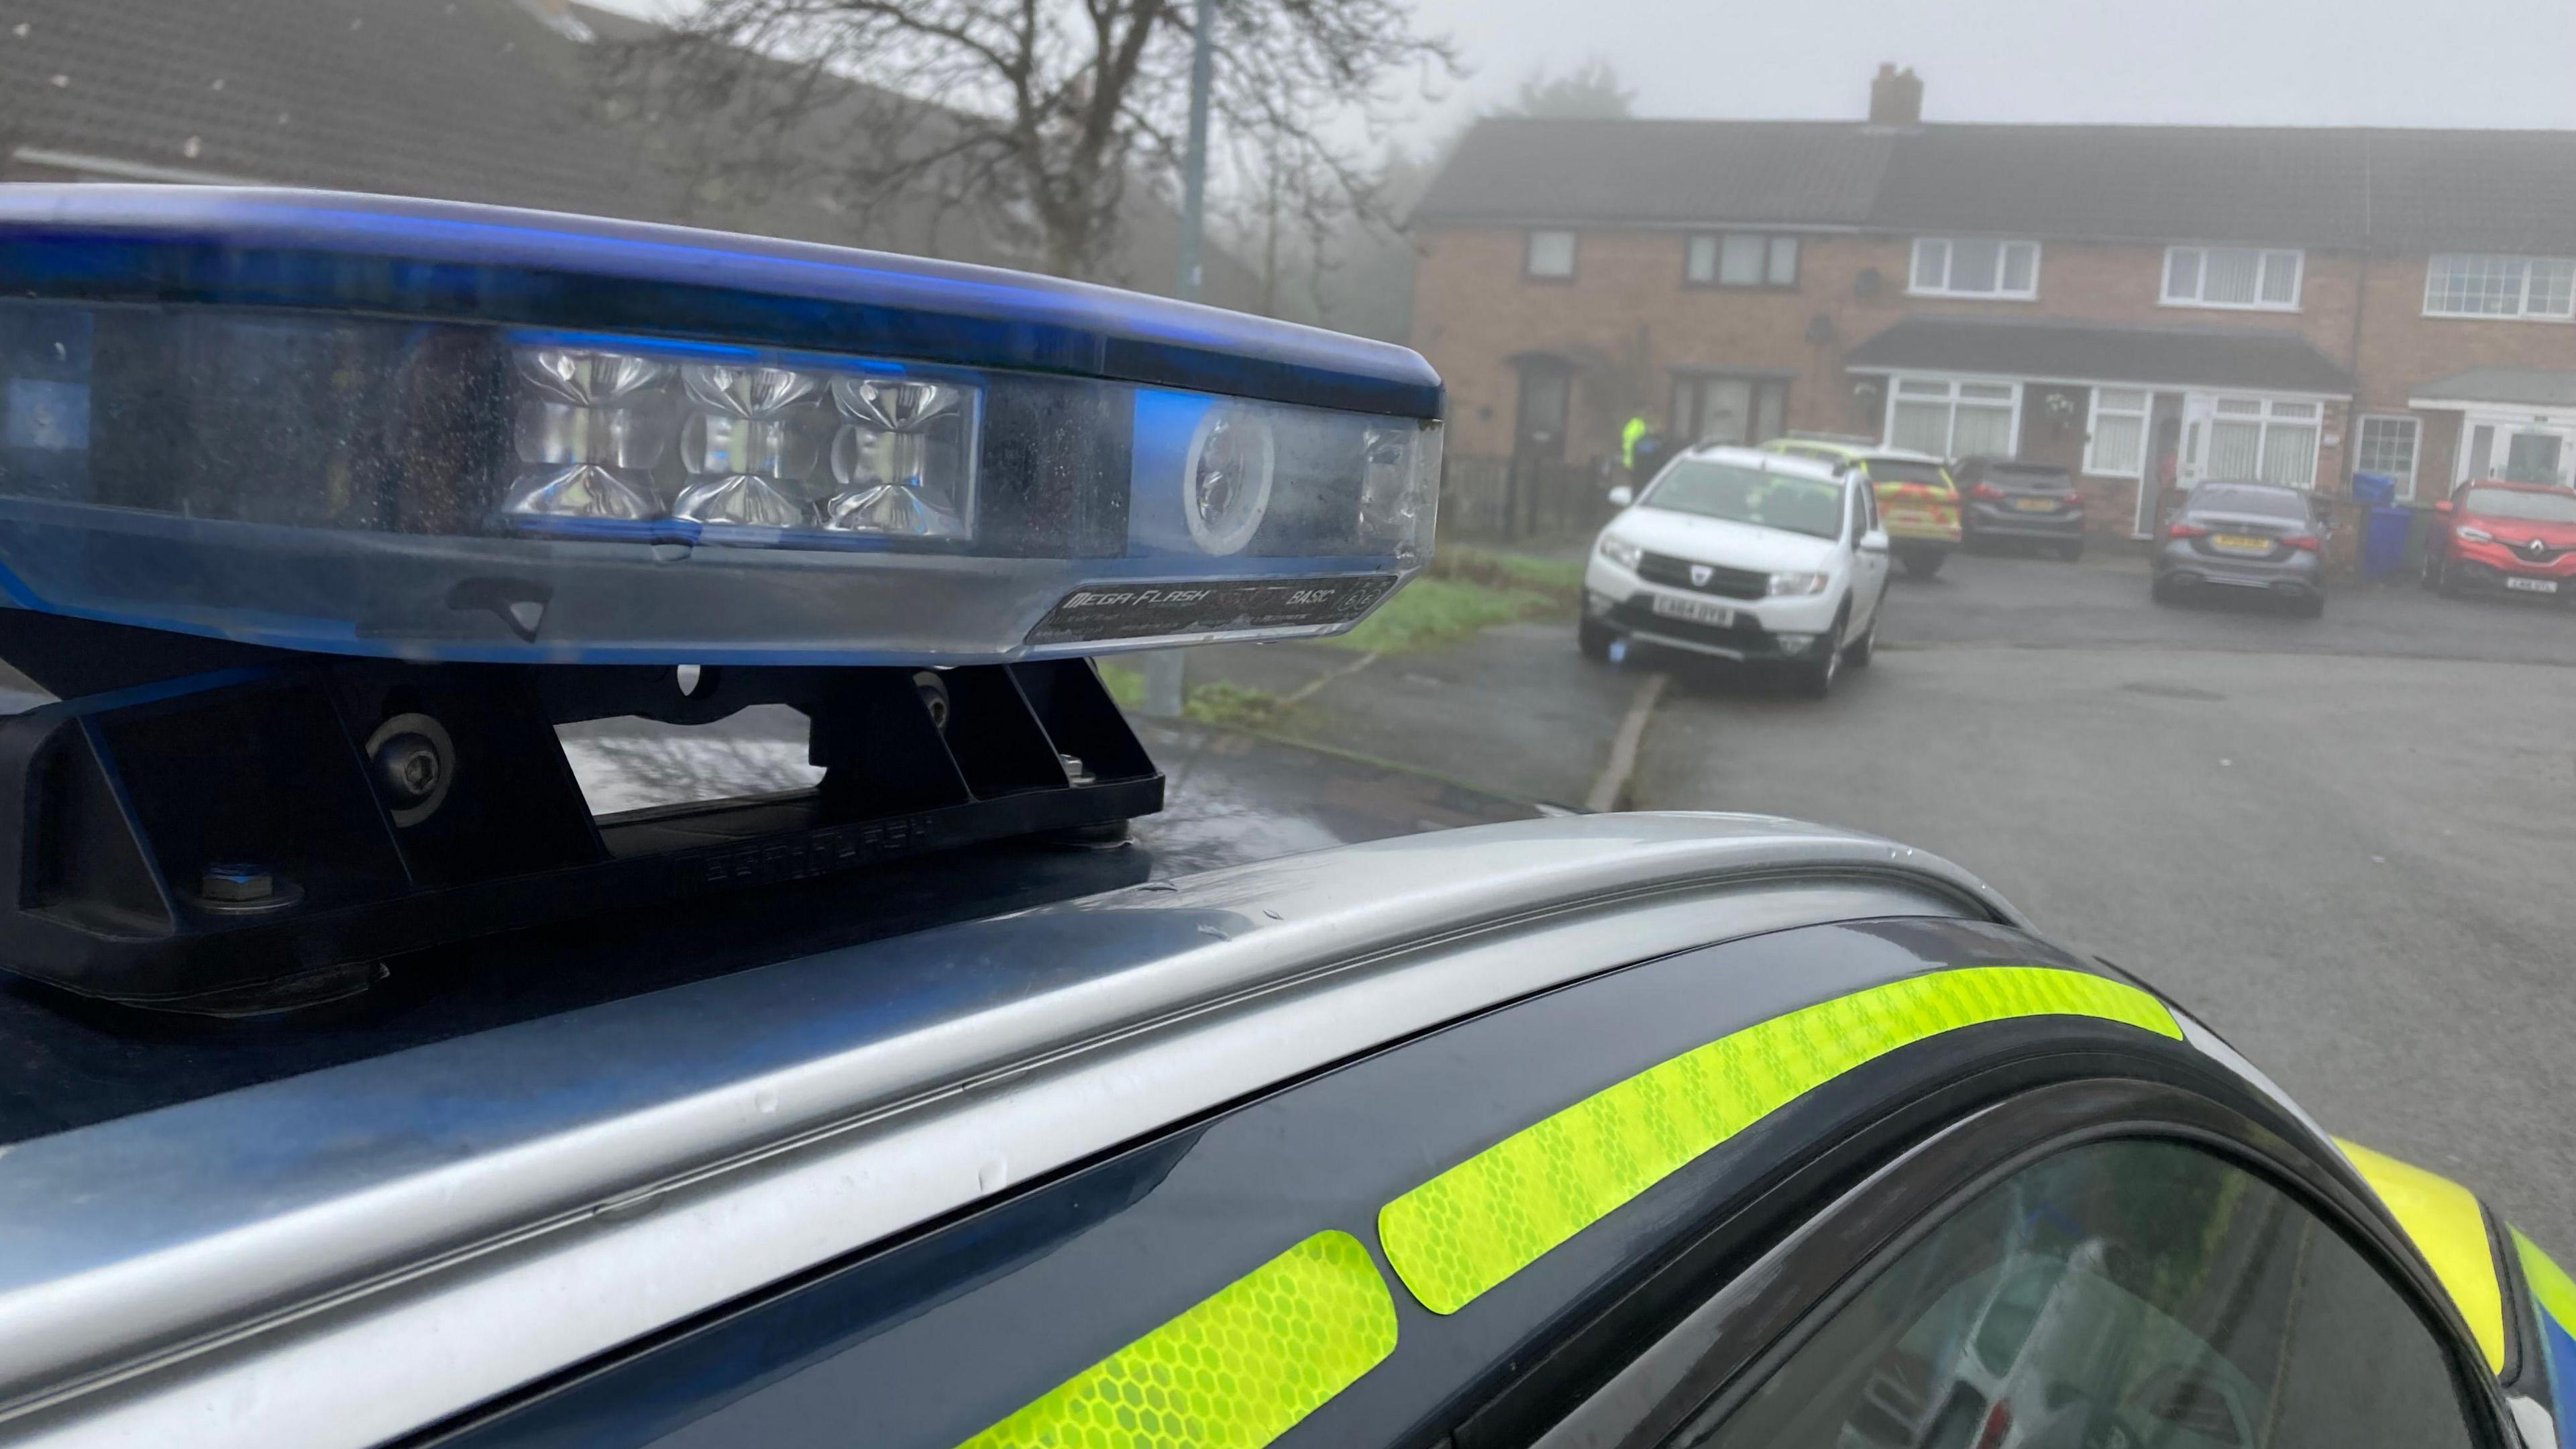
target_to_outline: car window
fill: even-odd
[[[1875,458],[1868,461],[1869,476],[1875,483],[1915,483],[1939,486],[1947,481],[1944,471],[1938,463],[1916,460]]]
[[[1700,516],[1761,525],[1828,539],[1839,537],[1843,519],[1842,482],[1775,473],[1759,468],[1705,459],[1682,459],[1657,481],[1642,502],[1654,507]]]
[[[2576,493],[2547,493],[2495,488],[2471,488],[2464,493],[2460,506],[2463,510],[2494,518],[2506,518],[2529,521],[2576,522]]]
[[[2062,468],[2022,465],[1997,465],[1984,470],[1984,477],[2003,486],[2025,489],[2067,491],[2073,488],[2072,476]]]
[[[2438,1338],[2362,1252],[2283,1192],[2230,1162],[2180,1143],[2126,1140],[2076,1147],[2013,1174],[1878,1267],[1865,1288],[1824,1317],[1754,1389],[1724,1393],[1670,1442],[1730,1449],[1775,1445],[1835,1445],[1842,1449],[2042,1449],[2307,1449],[2448,1449],[2477,1442]]]
[[[2309,502],[2302,494],[2268,487],[2205,482],[2193,489],[2186,501],[2187,509],[2254,514],[2301,520],[2308,519],[2310,512]]]

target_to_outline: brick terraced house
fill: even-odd
[[[1449,454],[1464,467],[1533,471],[1615,455],[1619,424],[1640,412],[1673,438],[1757,441],[1789,429],[1859,435],[1955,457],[1994,452],[2065,464],[2080,474],[2097,530],[2144,534],[2165,486],[2209,476],[2259,476],[2341,496],[2355,470],[2393,474],[2400,499],[2432,500],[2469,475],[2576,482],[2576,187],[2576,132],[1920,124],[1921,81],[1883,66],[1867,123],[1490,119],[1473,128],[1418,205],[1413,341],[1450,384]]]

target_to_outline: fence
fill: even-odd
[[[1497,542],[1594,530],[1606,521],[1612,511],[1605,495],[1618,476],[1595,465],[1522,458],[1451,457],[1444,460],[1440,505],[1441,532],[1447,536]]]

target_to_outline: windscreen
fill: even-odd
[[[2492,518],[2504,518],[2541,522],[2576,523],[2576,493],[2562,492],[2543,493],[2501,488],[2473,488],[2466,491],[2460,502],[2461,511]]]
[[[1642,500],[1646,506],[1711,518],[1758,525],[1827,539],[1840,537],[1845,487],[1838,482],[1781,474],[1735,464],[1686,458],[1664,475]]]

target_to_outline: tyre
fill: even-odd
[[[2322,594],[2316,594],[2299,601],[2294,611],[2298,617],[2312,620],[2321,618],[2325,611],[2326,601]]]
[[[1939,548],[1908,548],[1899,550],[1897,557],[1910,577],[1929,578],[1937,574],[1947,554],[1947,550]]]
[[[1823,699],[1829,695],[1838,676],[1845,653],[1844,647],[1831,647],[1817,660],[1796,665],[1795,681],[1798,692],[1811,699]],[[1847,622],[1847,617],[1837,616],[1832,625],[1832,635],[1838,640]]]
[[[2155,604],[2171,606],[2178,602],[2178,592],[2165,575],[2155,575],[2151,587],[2151,599]]]
[[[2458,598],[2462,592],[2460,583],[2446,556],[2443,556],[2435,568],[2432,584],[2437,593],[2446,598]]]
[[[1869,667],[1874,657],[1874,637],[1878,619],[1875,613],[1860,637],[1846,646],[1843,652],[1845,662],[1850,668],[1861,669]]]
[[[1598,662],[1608,661],[1614,631],[1587,618],[1577,621],[1577,646],[1584,656]]]
[[[2438,590],[2440,583],[2440,552],[2427,547],[2423,555],[2419,573],[2420,585],[2428,591]]]
[[[2058,550],[2060,557],[2065,561],[2071,563],[2080,561],[2086,545],[2080,540],[2059,544]]]

